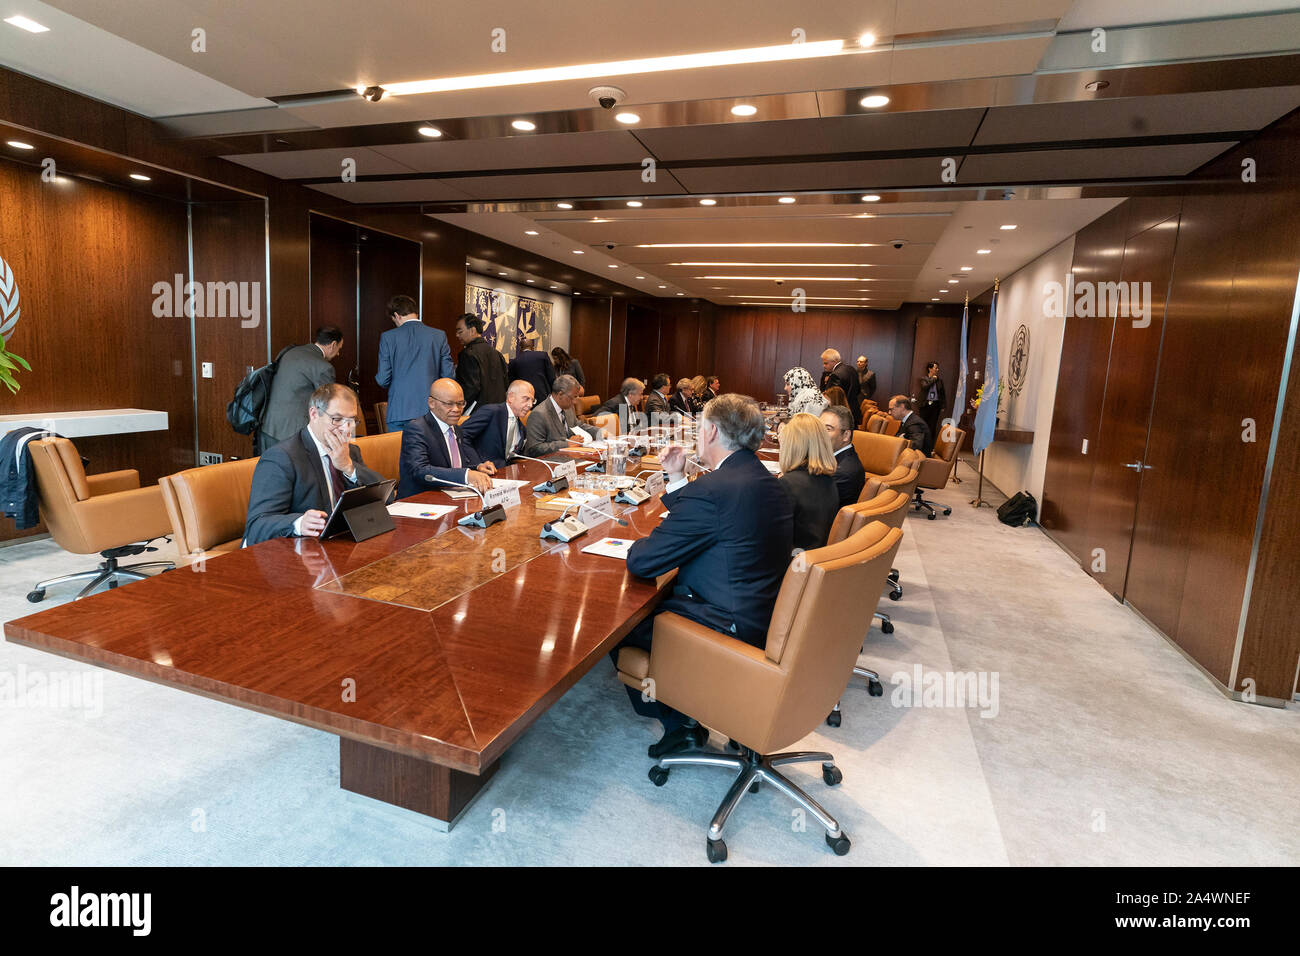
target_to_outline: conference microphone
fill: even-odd
[[[567,543],[584,534],[590,529],[576,516],[569,516],[569,511],[574,506],[570,505],[563,513],[559,521],[544,523],[539,536],[543,539],[553,539],[563,543]],[[628,522],[619,516],[608,513],[586,505],[591,511],[614,520],[623,526],[628,526]]]
[[[471,484],[453,481],[426,474],[425,478],[426,482],[447,484],[469,489],[479,496],[483,507],[478,511],[461,517],[457,523],[462,526],[470,526],[484,528],[499,521],[504,521],[506,516],[504,506],[499,504],[490,508],[486,507],[486,500],[482,492]]]
[[[616,521],[620,525],[625,527],[629,526],[629,522],[624,518],[619,515],[600,510],[589,504],[578,505],[579,508],[584,507],[595,513]],[[561,516],[561,520],[564,520],[568,513],[576,505],[569,505]]]
[[[560,492],[569,488],[569,480],[565,477],[555,478],[555,467],[558,463],[549,462],[543,459],[517,454],[510,456],[512,460],[516,458],[537,462],[546,466],[551,476],[548,480],[533,486],[533,491],[540,494],[548,494]]]

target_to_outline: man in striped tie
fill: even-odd
[[[482,461],[474,447],[459,434],[459,421],[465,406],[463,391],[455,379],[439,378],[431,384],[428,401],[429,410],[424,416],[406,422],[402,430],[402,437],[398,496],[403,498],[446,485],[470,485],[482,493],[491,487],[491,476],[497,470],[491,461]]]

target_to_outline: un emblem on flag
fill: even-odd
[[[1021,324],[1017,329],[1013,338],[1010,351],[1007,385],[1011,395],[1015,396],[1020,394],[1024,386],[1027,374],[1030,337],[1027,325]]]
[[[8,339],[21,314],[19,298],[19,290],[12,269],[4,259],[0,257],[0,339]]]

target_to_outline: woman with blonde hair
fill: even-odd
[[[707,388],[707,380],[701,373],[692,379],[692,404],[694,408],[694,414],[698,415],[702,411],[703,407],[707,400],[706,392]]]
[[[780,481],[791,501],[794,515],[794,544],[796,549],[807,550],[825,546],[832,523],[839,509],[839,497],[833,477],[836,471],[836,460],[825,428],[816,416],[805,412],[793,416],[780,433],[779,465],[781,472]]]

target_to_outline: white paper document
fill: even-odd
[[[430,519],[434,520],[439,519],[448,514],[459,510],[456,506],[444,505],[426,505],[403,502],[397,502],[386,506],[390,515],[412,518]]]
[[[634,543],[632,539],[608,538],[604,538],[583,548],[582,552],[626,560],[628,548]]]

